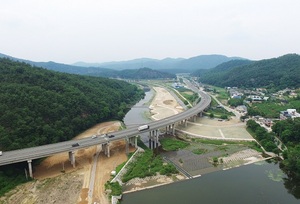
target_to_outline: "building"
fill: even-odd
[[[281,111],[280,114],[280,119],[283,120],[290,118],[293,119],[299,117],[300,117],[300,114],[295,110],[297,109],[288,109],[285,111]]]
[[[273,123],[271,119],[267,119],[267,118],[263,120],[263,122],[267,127],[271,127]]]
[[[244,105],[240,105],[236,107],[236,110],[240,113],[245,113],[246,115],[247,111],[247,107]]]

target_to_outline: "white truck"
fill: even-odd
[[[149,129],[149,125],[143,125],[138,127],[138,131],[141,131]]]
[[[0,156],[2,156],[2,151],[0,151]]]

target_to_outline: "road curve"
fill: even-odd
[[[74,151],[78,149],[84,148],[100,144],[104,144],[116,140],[133,137],[140,134],[136,127],[132,127],[124,130],[110,133],[116,137],[111,138],[100,136],[94,139],[90,138],[86,138],[75,140],[68,141],[52,144],[22,149],[11,151],[3,152],[3,154],[0,158],[0,166],[15,163],[46,157],[50,156],[57,153]],[[155,121],[148,123],[150,128],[142,132],[147,132],[161,128],[189,118],[201,112],[210,105],[211,99],[209,95],[204,92],[194,89],[196,91],[200,94],[201,100],[198,104],[191,108],[181,113],[165,118],[161,120]],[[77,143],[80,145],[76,147],[71,147],[73,143]]]

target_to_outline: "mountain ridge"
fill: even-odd
[[[287,87],[300,87],[300,55],[296,54],[287,54],[276,58],[266,59],[257,61],[253,61],[247,62],[243,65],[237,65],[233,63],[231,66],[227,67],[223,65],[223,69],[220,69],[221,64],[220,66],[209,70],[205,73],[201,73],[200,78],[201,82],[221,87],[227,86],[248,87],[246,88],[255,87],[264,87],[278,89],[283,89]]]
[[[29,60],[22,59],[13,57],[0,53],[0,58],[8,58],[13,60],[27,63],[31,65],[37,66],[56,71],[67,73],[86,75],[97,75],[102,76],[106,72],[111,72],[111,70],[125,70],[145,68],[146,67],[151,69],[169,73],[173,74],[176,73],[188,72],[192,72],[198,69],[209,69],[214,67],[222,63],[235,59],[244,59],[239,57],[228,57],[224,55],[219,55],[215,54],[209,55],[201,55],[193,57],[187,59],[183,58],[172,58],[168,57],[161,60],[148,58],[140,58],[132,60],[124,61],[110,62],[100,63],[102,64],[92,63],[90,64],[82,62],[76,64],[85,66],[76,66],[71,64],[67,64],[59,63],[51,61],[45,62],[36,62]],[[95,65],[99,65],[96,68]]]
[[[188,58],[172,58],[168,57],[160,60],[159,59],[145,58],[139,58],[131,60],[119,61],[115,61],[99,63],[93,63],[79,62],[72,64],[78,67],[78,65],[86,67],[92,66],[96,66],[114,69],[120,70],[127,69],[135,69],[143,67],[148,67],[152,69],[176,70],[180,70],[191,71],[198,69],[209,69],[214,67],[221,63],[235,59],[245,59],[240,57],[228,57],[224,55],[214,54],[209,55],[201,55]]]

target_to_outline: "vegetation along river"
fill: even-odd
[[[217,204],[221,203],[240,204],[240,203],[247,204],[269,204],[277,203],[287,204],[300,203],[300,181],[292,177],[288,177],[280,168],[278,163],[271,161],[264,161],[227,170],[208,173],[196,178],[182,181],[158,187],[126,194],[123,195],[121,204],[133,204],[137,203],[150,204],[166,204],[170,203],[174,204],[193,203]],[[154,93],[151,91],[146,93],[145,98],[138,102],[125,116],[124,121],[127,126],[136,126],[150,121],[145,117],[145,113],[149,110],[146,104],[151,99]]]

